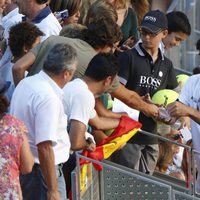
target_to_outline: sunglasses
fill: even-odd
[[[138,28],[139,33],[144,36],[148,36],[147,35],[150,37],[155,37],[164,30],[161,29],[159,32],[155,33],[151,32],[146,29],[139,27],[141,28]]]

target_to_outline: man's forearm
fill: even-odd
[[[50,141],[46,141],[48,142],[45,142],[38,144],[38,153],[39,157],[40,165],[42,172],[43,175],[47,186],[48,187],[48,191],[55,192],[58,190],[57,184],[57,180],[55,166],[54,152],[53,151],[52,144]]]
[[[146,103],[136,92],[129,90],[122,85],[120,85],[111,95],[115,97],[130,107],[134,109],[136,109],[142,112],[148,116],[154,117],[158,117],[159,113],[159,108],[156,106],[152,104]]]
[[[29,52],[26,54],[15,63],[13,67],[13,76],[15,87],[24,77],[25,70],[26,71],[28,71],[30,67],[34,62],[36,58],[34,54],[31,52]]]
[[[13,78],[15,86],[17,86],[17,85],[24,77],[24,75],[25,71],[20,68],[19,69],[16,65],[15,69],[14,67],[12,71],[13,75]]]
[[[71,149],[74,151],[82,150],[83,149],[87,147],[87,143],[85,139],[86,125],[81,122],[77,120],[70,120],[70,128],[69,133],[71,145]]]
[[[98,130],[107,130],[116,128],[119,125],[120,119],[115,119],[111,118],[99,117],[97,114],[96,117],[92,119],[89,120],[89,124],[93,127]]]
[[[121,119],[116,119],[108,118],[100,117],[99,125],[98,125],[100,130],[107,130],[116,128],[119,124],[120,120]]]
[[[167,107],[167,109],[169,113],[172,117],[178,118],[183,117],[188,117],[195,121],[195,122],[200,124],[200,112],[198,110],[186,105],[181,102],[174,102],[170,104]]]
[[[126,115],[126,113],[118,113],[112,112],[112,111],[105,108],[103,104],[103,103],[100,98],[96,98],[95,101],[95,109],[99,116],[102,117],[114,118],[118,119],[121,118],[122,115]]]

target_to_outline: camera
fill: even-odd
[[[55,12],[54,14],[55,16],[58,20],[59,21],[63,20],[68,18],[69,14],[68,15],[68,10],[66,9],[64,10],[59,12]]]

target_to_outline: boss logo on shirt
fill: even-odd
[[[140,79],[140,87],[150,87],[148,88],[153,87],[155,89],[156,89],[160,86],[161,82],[161,80],[156,78],[151,77],[141,76]]]
[[[148,21],[156,22],[156,18],[151,16],[147,16],[143,19],[146,20],[150,20]]]

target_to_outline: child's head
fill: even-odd
[[[38,27],[37,27],[33,24],[29,22],[21,22],[11,27],[9,34],[9,45],[14,58],[19,58],[21,57],[40,42],[40,36],[42,36],[44,35],[42,31],[40,31]]]
[[[164,46],[165,44],[165,49],[169,49],[175,46],[179,46],[181,42],[185,40],[191,33],[191,27],[189,21],[187,17],[183,12],[178,11],[175,11],[171,12],[166,15],[168,22],[168,34],[163,40]]]
[[[152,10],[154,11],[149,11],[144,17],[141,23],[139,30],[143,44],[142,44],[145,49],[154,49],[155,47],[158,48],[161,41],[161,40],[165,38],[168,32],[167,30],[168,28],[168,24],[167,19],[164,13],[158,10]]]

